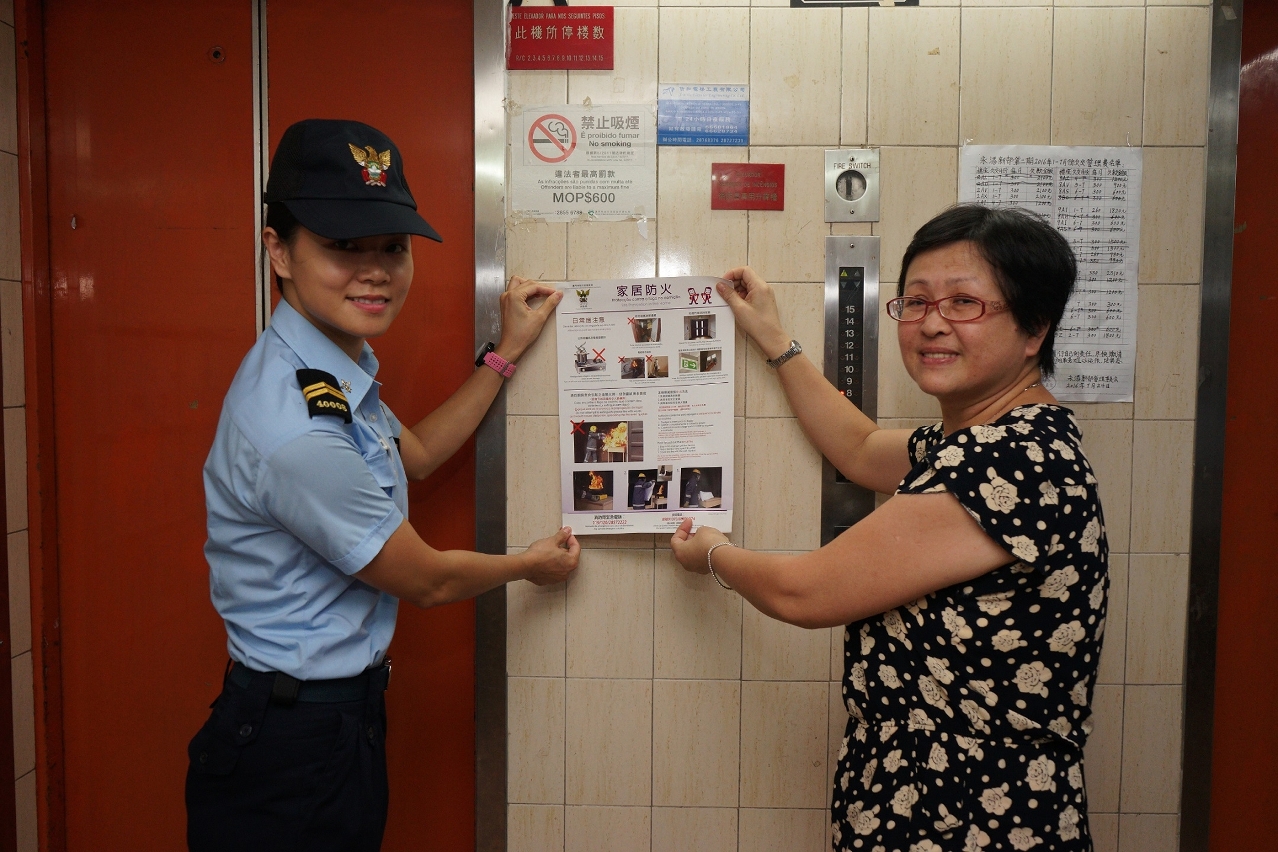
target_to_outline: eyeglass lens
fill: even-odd
[[[935,304],[943,318],[958,321],[967,321],[977,319],[984,313],[985,305],[981,300],[967,296],[954,296],[939,300]],[[889,313],[895,319],[906,322],[918,321],[923,319],[929,307],[928,301],[919,298],[899,297],[889,302]]]

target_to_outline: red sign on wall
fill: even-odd
[[[785,164],[731,163],[712,163],[711,210],[784,210]]]
[[[510,12],[507,59],[507,68],[511,70],[551,70],[555,69],[610,70],[614,68],[614,11],[612,6],[580,7],[555,6],[532,8],[511,7]]]

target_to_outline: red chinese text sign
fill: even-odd
[[[784,210],[785,164],[736,163],[712,163],[711,210]]]
[[[614,9],[610,6],[568,8],[559,6],[531,8],[512,7],[510,11],[507,62],[508,70],[553,70],[557,69],[610,70],[614,68]]]

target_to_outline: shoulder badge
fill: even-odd
[[[391,154],[390,149],[379,153],[371,146],[366,146],[362,149],[358,146],[348,143],[349,148],[356,162],[363,167],[362,175],[366,185],[375,186],[386,186],[386,171],[391,167]]]
[[[296,373],[299,386],[307,403],[310,418],[319,415],[338,417],[348,424],[352,422],[352,416],[347,398],[338,388],[338,383],[334,376],[324,371],[312,369],[299,369]]]

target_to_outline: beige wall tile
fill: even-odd
[[[1133,403],[1085,403],[1073,402],[1066,405],[1074,412],[1076,418],[1080,420],[1121,419],[1132,419],[1134,408]]]
[[[507,673],[511,676],[546,677],[563,677],[565,673],[565,584],[550,586],[538,586],[526,581],[507,584]]]
[[[509,71],[507,75],[509,105],[512,110],[512,119],[509,124],[512,133],[519,133],[516,129],[521,123],[513,119],[526,106],[538,106],[567,104],[568,88],[567,71]]]
[[[1127,646],[1129,556],[1125,554],[1110,552],[1108,569],[1110,582],[1104,638],[1098,672],[1098,684],[1122,684],[1124,680]]]
[[[1182,689],[1178,686],[1129,686],[1125,692],[1122,758],[1121,811],[1147,813],[1176,813],[1179,805],[1181,769],[1181,739]]]
[[[769,511],[753,513],[745,533],[746,547],[759,550],[812,550],[819,546],[820,477],[821,457],[803,434],[797,420],[777,418],[746,419],[746,464],[744,489],[749,506],[769,506]]]
[[[1052,6],[1052,0],[962,0],[961,5],[967,7],[1010,7],[1033,6]]]
[[[917,9],[871,8],[869,18],[868,138],[871,145],[953,145],[958,143],[959,79],[959,9]],[[884,180],[883,187],[892,186]]]
[[[842,683],[833,682],[828,685],[829,707],[827,754],[826,764],[827,768],[825,790],[826,788],[826,806],[830,806],[835,780],[835,774],[837,770],[838,754],[842,747],[850,717],[842,697]]]
[[[910,418],[929,423],[940,421],[940,405],[935,398],[923,392],[909,375],[903,363],[898,340],[897,324],[886,316],[886,304],[889,299],[896,297],[897,289],[895,283],[880,286],[878,393],[878,414],[881,423],[884,419]]]
[[[14,24],[14,17],[13,0],[3,0],[0,4],[0,21],[11,26]]]
[[[676,562],[667,548],[656,553],[654,624],[654,676],[660,678],[738,679],[741,674],[741,632],[742,602],[739,595],[722,590],[709,575],[687,572]]]
[[[662,146],[658,154],[658,218],[661,228],[658,244],[658,273],[663,276],[688,275],[719,275],[746,262],[748,221],[746,211],[710,210],[712,163],[745,163],[749,156],[746,148],[714,148]]]
[[[25,420],[25,408],[4,409],[3,417],[6,490],[8,533],[27,528],[28,522],[27,493],[27,462]]]
[[[559,805],[564,802],[565,680],[561,678],[539,678],[509,677],[508,682],[508,802]]]
[[[1183,680],[1185,630],[1189,575],[1189,558],[1187,554],[1171,555],[1167,554],[1147,555],[1136,554],[1131,557],[1128,612],[1128,636],[1126,652],[1126,681],[1130,684],[1180,684]]]
[[[1136,373],[1135,382],[1135,417],[1142,419],[1194,419],[1196,403],[1200,292],[1199,285],[1140,285],[1139,292]]]
[[[1048,8],[1017,8],[1013,9],[965,9],[962,14],[962,74],[959,137],[977,144],[1049,144],[1051,127],[1051,95],[1052,11]]]
[[[507,832],[508,852],[564,852],[564,807],[557,805],[529,805],[511,804],[508,809],[508,827]]]
[[[746,605],[743,609],[742,632],[742,679],[747,680],[825,680],[831,667],[830,633],[828,629],[809,630],[778,621],[760,612],[752,606]]]
[[[630,549],[651,549],[654,545],[655,535],[636,533],[634,534],[610,535],[584,535],[579,538],[583,550]]]
[[[1205,145],[1207,137],[1207,105],[1210,71],[1211,31],[1212,11],[1206,7],[1162,8],[1153,5],[1147,12],[1147,31],[1145,60],[1144,145]]]
[[[740,775],[740,728],[741,684],[737,681],[713,680],[659,680],[653,682],[653,805],[695,807],[737,807]]]
[[[23,406],[25,401],[25,387],[22,309],[22,284],[17,281],[0,281],[0,351],[3,362],[3,407]]]
[[[16,779],[36,768],[35,714],[33,687],[33,666],[31,653],[29,652],[12,657],[11,672],[13,713],[14,769]]]
[[[1123,711],[1124,689],[1121,685],[1099,685],[1095,687],[1092,706],[1094,727],[1085,750],[1084,763],[1085,782],[1089,809],[1100,811],[1117,811],[1119,803],[1121,764],[1123,745]]]
[[[21,280],[20,254],[20,228],[18,182],[18,161],[16,155],[0,152],[0,279],[11,280]]]
[[[558,461],[558,425],[556,417],[507,416],[507,445],[510,449],[507,462],[507,544],[514,546],[525,546],[556,531],[561,521],[560,479]],[[539,452],[523,451],[529,447],[546,448]]]
[[[841,682],[844,675],[845,646],[848,628],[844,626],[830,629],[830,668],[829,679],[834,682]]]
[[[823,807],[825,799],[829,699],[827,682],[743,682],[741,720],[741,807],[781,808]]]
[[[654,553],[650,550],[594,550],[582,553],[580,566],[567,587],[567,673],[569,677],[651,678],[653,671],[653,621]]]
[[[565,852],[598,852],[605,849],[611,852],[651,852],[651,812],[649,808],[623,807],[567,807],[566,811]]]
[[[553,222],[511,221],[507,227],[506,266],[508,275],[517,275],[549,282],[562,281],[567,277],[567,223]]]
[[[842,75],[840,144],[846,146],[863,146],[867,137],[867,106],[869,75],[869,9],[844,8],[842,23]]]
[[[615,32],[621,36],[615,42],[614,66],[612,70],[569,72],[568,89],[568,102],[574,104],[583,103],[587,97],[594,104],[622,103],[627,104],[655,102],[657,93],[658,10],[654,8],[624,8],[618,7],[614,13]]]
[[[1093,843],[1094,852],[1118,852],[1119,819],[1117,814],[1089,812],[1088,817],[1089,828]]]
[[[15,34],[12,27],[0,25],[0,150],[17,154],[17,127],[16,96],[17,92],[16,69]]]
[[[730,541],[738,546],[744,546],[745,529],[748,522],[745,477],[746,419],[738,415],[734,420],[734,507],[732,529],[728,536]],[[739,336],[738,341],[738,381],[744,374],[740,362],[744,346]],[[743,402],[744,393],[737,396]],[[668,542],[658,542],[664,546]]]
[[[1119,845],[1119,852],[1179,852],[1179,816],[1175,814],[1135,814],[1127,813],[1120,816]]]
[[[660,5],[664,7],[718,6],[729,7],[748,7],[751,5],[750,0],[661,0]]]
[[[739,852],[813,852],[822,848],[825,843],[830,820],[828,811],[813,809],[743,809],[739,812],[740,836]]]
[[[734,416],[742,419],[745,415],[745,406],[746,394],[748,386],[746,374],[747,352],[749,345],[748,338],[738,326],[735,337],[735,357],[734,361],[736,382],[734,390]]]
[[[29,566],[29,543],[28,532],[24,531],[8,534],[7,539],[10,628],[10,654],[15,655],[30,651],[32,647],[31,608]]]
[[[16,780],[16,823],[17,840],[16,849],[20,852],[38,852],[38,831],[36,785],[36,775],[33,771]]]
[[[581,679],[568,678],[567,687],[566,793],[569,804],[601,804],[643,806],[645,815],[651,802],[652,710],[652,680]],[[572,835],[573,820],[569,809],[568,829]],[[607,845],[580,848],[620,848]]]
[[[1111,552],[1125,552],[1129,546],[1130,534],[1131,492],[1133,440],[1133,423],[1128,420],[1079,420],[1085,454],[1098,480],[1107,537]]]
[[[815,282],[824,280],[824,238],[827,233],[824,223],[824,148],[750,148],[750,163],[783,163],[786,167],[785,211],[750,211],[748,262],[765,279],[775,282]],[[830,10],[807,10],[823,12]]]
[[[1143,283],[1198,283],[1201,279],[1205,177],[1205,161],[1203,148],[1146,148],[1143,155],[1139,279]]]
[[[890,188],[881,198],[881,221],[875,230],[882,235],[880,281],[894,283],[899,279],[901,257],[919,227],[957,201],[957,148],[882,148],[880,160],[882,186]]]
[[[1054,19],[1052,114],[1052,143],[1060,145],[1140,145],[1141,140],[1144,10],[1135,8],[1069,9],[1057,9]]]
[[[782,327],[803,345],[805,354],[819,370],[823,369],[824,323],[824,284],[778,284],[774,286]],[[768,367],[761,351],[754,344],[748,344],[746,359],[747,374],[746,411],[747,417],[790,417],[794,416],[774,370]]]
[[[807,9],[797,16],[789,9],[756,9],[750,13],[750,142],[754,145],[836,145],[839,137],[841,30],[841,18],[839,9]]]
[[[556,321],[553,316],[546,324],[540,336],[518,361],[518,372],[507,384],[506,394],[507,414],[512,415],[529,415],[558,416],[557,333]],[[567,297],[575,298],[570,290]]]
[[[1124,6],[1141,6],[1145,4],[1145,0],[1055,0],[1055,5],[1062,7],[1101,7]]]
[[[1192,468],[1194,425],[1193,421],[1134,421],[1131,552],[1156,553],[1188,552],[1191,514]]]
[[[739,9],[703,7],[661,8],[660,13],[659,82],[681,84],[749,84],[749,62],[724,61],[724,51],[732,53],[748,46],[750,37],[749,16]]]
[[[656,271],[657,223],[651,219],[643,223],[647,230],[646,238],[640,229],[640,221],[604,222],[572,222],[567,225],[568,263],[568,280],[588,280],[655,277]]]
[[[678,852],[682,850],[695,850],[699,852],[737,852],[737,812],[735,808],[654,808],[652,814],[653,827],[652,840],[652,852]]]

